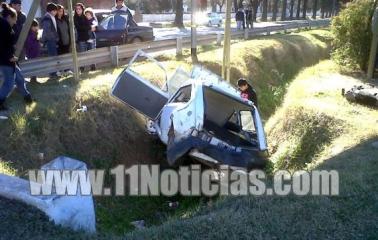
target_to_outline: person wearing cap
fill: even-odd
[[[237,83],[238,86],[241,93],[241,96],[242,98],[253,102],[256,107],[258,107],[258,101],[256,92],[250,84],[244,78],[240,78]]]
[[[22,5],[22,4],[21,0],[11,0],[10,3],[10,7],[14,9],[17,13],[17,21],[15,25],[14,24],[13,29],[15,33],[15,40],[17,41],[22,30],[22,28],[26,21],[26,14],[21,11]]]
[[[57,24],[55,16],[57,15],[57,11],[58,9],[56,4],[52,3],[48,3],[46,9],[46,13],[41,22],[42,27],[43,31],[41,41],[47,48],[48,56],[57,56],[58,54],[58,50],[57,46],[59,39]],[[61,72],[56,72],[58,73],[50,73],[50,77],[55,78],[59,76]]]

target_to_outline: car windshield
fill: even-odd
[[[100,25],[105,30],[122,30],[126,29],[127,24],[128,16],[127,14],[114,14],[110,15],[103,20]]]

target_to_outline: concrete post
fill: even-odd
[[[223,38],[221,33],[217,33],[217,45],[220,46],[222,45],[222,40]]]
[[[117,46],[112,46],[110,47],[111,57],[111,62],[112,66],[117,67],[119,66],[119,47]]]
[[[178,56],[182,56],[183,46],[182,40],[183,40],[181,36],[179,37],[177,37],[176,55]]]

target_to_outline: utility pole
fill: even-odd
[[[226,20],[225,24],[224,43],[223,59],[222,70],[222,78],[230,82],[230,53],[231,47],[230,49],[231,39],[231,14],[232,0],[226,0]]]
[[[195,16],[197,9],[197,0],[192,0],[191,3],[192,12],[191,13],[191,52],[192,62],[194,63],[198,63],[197,52],[197,30],[196,32],[197,23],[195,17]]]
[[[73,11],[72,0],[67,0],[68,7],[69,23],[71,43],[71,48],[73,61],[74,73],[74,78],[75,80],[79,80],[79,69],[78,58],[76,48],[76,44],[74,28],[74,22]]]
[[[24,47],[25,42],[33,21],[36,13],[38,9],[40,6],[41,0],[34,0],[29,11],[27,18],[22,28],[20,35],[16,44],[16,51],[15,53],[16,57],[20,57],[20,55]]]
[[[371,45],[370,55],[369,58],[368,67],[367,80],[369,81],[373,78],[373,74],[374,74],[376,58],[378,46],[378,8],[376,8],[372,19],[372,29],[373,37]]]

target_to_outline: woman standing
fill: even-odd
[[[63,6],[61,5],[57,5],[58,10],[57,12],[56,19],[58,31],[59,38],[58,47],[58,53],[59,55],[69,53],[70,51],[70,40],[69,21],[67,15],[65,14],[65,10]]]
[[[12,9],[5,3],[1,3],[2,13],[1,12],[2,17],[0,17],[0,47],[0,70],[3,74],[4,79],[4,83],[0,89],[0,111],[8,110],[5,104],[6,99],[12,91],[16,82],[17,89],[23,96],[26,103],[29,104],[33,102],[33,100],[28,90],[26,89],[25,80],[17,63],[18,59],[15,55],[15,35],[12,27],[16,24],[17,20],[17,15],[16,11]]]
[[[69,23],[68,16],[66,15],[64,7],[61,5],[57,5],[57,9],[58,9],[56,17],[57,28],[59,37],[58,46],[58,55],[66,54],[71,52],[70,49],[71,45]],[[70,70],[69,69],[65,70],[63,74],[67,76],[67,75],[71,75],[74,73]]]
[[[87,8],[84,13],[91,26],[91,31],[89,32],[90,38],[87,42],[87,50],[91,50],[96,49],[96,35],[95,33],[98,25],[98,21],[96,17],[92,8]],[[91,71],[95,71],[96,70],[96,66],[97,65],[93,64],[91,66]]]
[[[90,22],[89,22],[84,14],[85,6],[81,3],[77,3],[75,7],[74,23],[76,30],[77,34],[78,52],[84,52],[88,50],[87,43],[90,38],[90,34],[91,28]],[[84,70],[84,67],[80,67],[81,72],[85,71]]]

